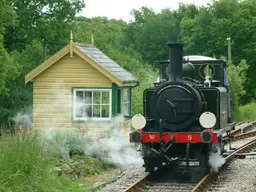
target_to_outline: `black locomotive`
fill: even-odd
[[[168,43],[169,51],[169,60],[157,62],[160,68],[160,75],[158,81],[154,83],[154,87],[146,89],[143,96],[144,115],[136,114],[131,121],[132,125],[136,130],[130,134],[130,142],[142,143],[142,154],[145,164],[146,171],[153,171],[156,167],[160,167],[164,164],[175,164],[179,166],[185,165],[186,168],[193,166],[197,166],[201,175],[206,173],[209,169],[208,159],[210,153],[215,153],[223,151],[222,137],[223,133],[228,132],[234,127],[234,123],[231,123],[229,117],[229,100],[228,89],[225,74],[225,69],[226,65],[225,61],[206,57],[198,57],[194,56],[188,57],[183,57],[183,43]]]

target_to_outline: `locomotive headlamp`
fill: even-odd
[[[131,120],[131,124],[133,128],[138,129],[144,128],[146,124],[146,120],[144,116],[140,114],[137,114],[133,116]]]
[[[203,113],[202,113],[199,119],[200,125],[205,128],[211,128],[215,126],[216,122],[216,117],[213,113],[209,112],[205,112]]]

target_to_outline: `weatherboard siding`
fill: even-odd
[[[72,121],[72,88],[78,87],[85,88],[91,88],[102,87],[111,88],[113,82],[95,69],[74,53],[73,58],[68,54],[53,65],[36,77],[33,81],[33,127],[37,129],[57,131],[68,131],[80,129],[85,130],[86,133],[95,135],[99,133],[99,128],[103,133],[110,126],[110,122],[94,122],[89,123]]]

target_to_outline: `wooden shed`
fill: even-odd
[[[131,96],[132,88],[138,85],[138,80],[130,73],[125,70],[94,46],[89,44],[74,43],[71,38],[70,43],[37,67],[25,76],[25,83],[29,83],[31,90],[30,99],[33,111],[32,120],[34,128],[42,130],[62,131],[81,130],[89,134],[102,134],[104,135],[115,117],[120,114],[127,116],[131,116]]]

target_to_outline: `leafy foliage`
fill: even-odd
[[[249,103],[243,106],[240,106],[237,110],[232,113],[232,118],[234,118],[237,122],[246,121],[255,121],[256,119],[256,113],[255,109],[256,107],[256,103],[254,102],[250,102],[252,103]]]
[[[12,26],[8,27],[8,31],[5,35],[5,45],[8,49],[13,50],[15,49],[20,51],[28,44],[35,39],[38,40],[46,39],[51,45],[51,53],[55,52],[60,48],[62,43],[68,40],[66,38],[69,33],[70,27],[70,23],[74,18],[76,13],[80,11],[85,6],[82,0],[77,0],[29,0],[27,1],[14,1],[12,6],[18,16],[19,22],[17,26]]]
[[[10,1],[2,0],[0,6],[0,104],[0,129],[9,128],[13,125],[11,120],[17,112],[28,112],[28,85],[24,85],[24,76],[44,60],[43,55],[42,40],[45,39],[47,43],[47,51],[49,56],[58,50],[63,47],[64,43],[68,42],[68,38],[71,24],[75,17],[75,14],[81,10],[84,6],[83,2],[79,0],[66,0],[62,1],[56,0],[45,0],[47,1],[37,0],[20,1],[12,0]]]
[[[246,77],[246,71],[248,68],[248,66],[245,60],[243,60],[238,64],[240,65],[235,66],[235,65],[231,63],[228,67],[227,70],[227,76],[230,86],[230,87],[231,107],[233,111],[237,110],[240,102],[241,97],[246,93],[245,87]]]

